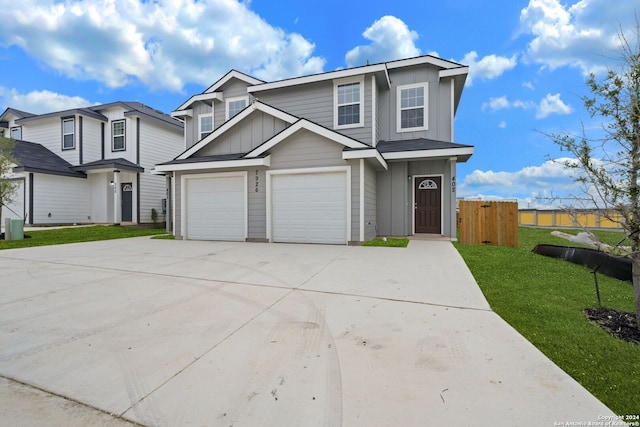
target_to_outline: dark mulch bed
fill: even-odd
[[[583,311],[588,319],[599,326],[613,336],[628,342],[636,344],[640,344],[640,331],[637,327],[636,318],[635,314],[607,308],[588,308]]]

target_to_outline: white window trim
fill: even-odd
[[[214,120],[214,115],[212,111],[211,113],[207,113],[201,114],[198,115],[198,133],[199,137],[198,140],[201,140],[209,134],[212,133],[215,127]],[[207,132],[207,135],[203,136],[202,124],[202,120],[201,119],[207,117],[211,117],[211,131]]]
[[[333,92],[334,106],[334,129],[344,129],[360,127],[364,127],[364,92],[365,88],[364,83],[364,76],[360,75],[355,78],[346,78],[334,80],[334,88]],[[353,83],[360,83],[360,98],[359,102],[360,106],[359,122],[345,125],[338,125],[338,88],[339,86]]]
[[[111,126],[112,152],[126,151],[126,120],[122,119],[123,120],[114,120],[111,122]],[[123,133],[122,135],[115,135],[114,132],[114,127],[116,123],[120,123],[121,122],[124,124]],[[123,148],[115,148],[115,137],[117,136],[122,136],[124,144]]]
[[[230,113],[229,108],[229,104],[232,102],[243,100],[245,101],[245,108],[249,106],[249,97],[250,96],[246,95],[244,96],[228,98],[225,101],[225,117],[227,121],[231,118],[229,114]]]
[[[76,146],[75,141],[76,141],[75,136],[75,117],[66,117],[62,119],[61,124],[62,139],[61,144],[62,142],[62,150],[71,150],[75,149]],[[73,132],[69,133],[65,133],[64,130],[64,125],[66,121],[71,121],[73,124]],[[65,144],[64,139],[65,135],[72,135],[73,137],[73,145],[69,147],[65,147]]]
[[[396,103],[396,119],[397,131],[398,133],[428,130],[428,113],[429,91],[429,87],[428,82],[422,83],[398,86],[397,88]],[[417,88],[422,86],[424,89],[424,104],[422,108],[424,109],[424,125],[419,127],[405,128],[401,128],[401,94],[402,90]]]

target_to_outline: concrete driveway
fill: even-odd
[[[412,241],[407,249],[330,246],[153,240],[144,238],[0,251],[0,419],[12,425],[126,425],[129,421],[147,426],[411,426],[440,425],[553,426],[555,422],[588,422],[614,414],[492,312],[460,256],[449,241]]]

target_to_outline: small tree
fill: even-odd
[[[629,256],[632,262],[632,273],[637,325],[640,330],[640,129],[640,23],[636,23],[634,40],[630,42],[623,32],[619,32],[620,50],[620,68],[616,71],[610,70],[602,80],[592,73],[586,81],[592,96],[584,96],[582,100],[591,117],[598,117],[602,119],[603,138],[591,139],[586,136],[584,128],[582,137],[578,138],[572,135],[549,135],[555,144],[572,155],[576,159],[561,162],[565,167],[576,171],[576,181],[585,185],[585,191],[593,206],[607,213],[610,220],[619,222],[631,244]]]
[[[2,207],[7,206],[14,201],[14,197],[18,186],[18,182],[9,178],[16,163],[13,155],[13,151],[15,147],[15,140],[0,136],[0,224],[2,224]]]

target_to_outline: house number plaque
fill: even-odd
[[[256,170],[255,173],[255,192],[259,192],[259,179],[258,170]]]

